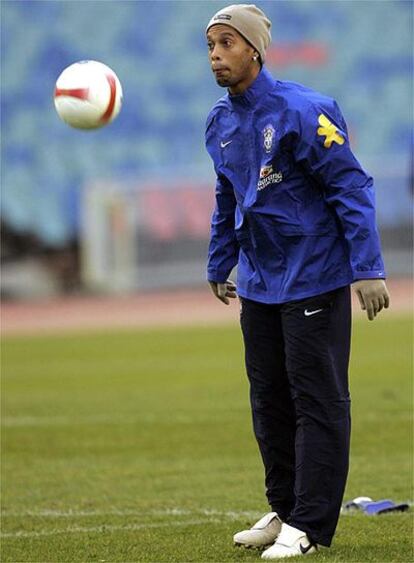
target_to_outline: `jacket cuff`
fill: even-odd
[[[207,274],[207,280],[210,282],[221,283],[225,283],[228,279],[230,272],[226,272],[214,269],[208,269]]]
[[[375,271],[354,271],[353,273],[353,277],[354,281],[366,279],[386,279],[387,275],[385,270],[377,270]]]

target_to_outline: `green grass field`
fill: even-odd
[[[251,427],[247,386],[242,357],[242,345],[238,327],[213,327],[54,336],[4,338],[2,349],[3,422],[2,443],[2,561],[25,562],[65,561],[240,562],[260,561],[259,553],[232,547],[232,534],[268,511],[264,498],[262,468]],[[409,318],[384,315],[373,323],[358,318],[354,325],[351,385],[353,400],[353,432],[351,470],[345,499],[363,495],[404,501],[412,499],[411,430],[411,355],[412,327]],[[413,561],[412,540],[412,515],[407,513],[384,516],[342,515],[333,547],[307,557],[306,561]]]

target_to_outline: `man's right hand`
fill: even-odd
[[[230,280],[228,280],[224,283],[208,282],[215,296],[226,305],[230,304],[229,298],[233,299],[237,297],[236,288],[235,283]]]

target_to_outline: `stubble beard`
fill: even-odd
[[[221,87],[228,87],[232,85],[230,80],[222,77],[217,77],[216,80],[217,84]]]
[[[220,87],[224,87],[229,88],[235,85],[238,82],[234,78],[230,73],[226,73],[226,75],[225,76],[221,76],[215,77],[216,81],[216,82]]]

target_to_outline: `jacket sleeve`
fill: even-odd
[[[235,234],[235,214],[236,202],[232,186],[225,176],[218,175],[216,185],[216,203],[211,222],[211,236],[208,255],[207,276],[208,281],[212,281],[218,283],[224,283],[228,278],[232,270],[238,261],[239,247]]]
[[[373,179],[364,171],[351,150],[345,121],[336,102],[333,101],[327,110],[313,105],[305,111],[296,113],[296,124],[295,139],[293,151],[296,159],[321,187],[327,204],[333,209],[348,245],[351,267],[354,279],[386,278],[380,247],[380,242],[375,219],[375,201]]]

